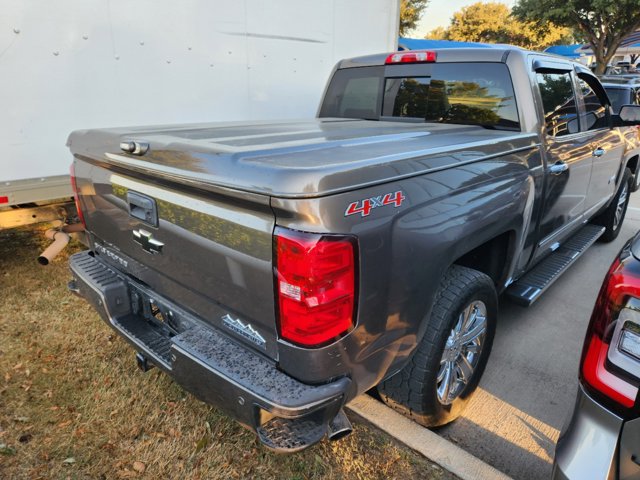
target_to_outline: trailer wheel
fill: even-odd
[[[620,232],[626,213],[630,197],[632,186],[632,176],[631,171],[627,168],[624,173],[619,187],[611,203],[604,212],[594,219],[593,223],[605,227],[605,233],[599,238],[603,242],[610,242],[616,239]]]
[[[399,372],[379,385],[378,390],[385,402],[421,424],[430,427],[442,426],[454,420],[460,415],[476,388],[485,368],[492,346],[497,320],[497,294],[492,280],[486,275],[470,268],[454,265],[444,275],[437,293],[426,331],[409,363]]]

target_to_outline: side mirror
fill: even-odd
[[[619,116],[622,126],[640,125],[640,105],[623,105],[620,109],[618,116]]]
[[[570,120],[567,124],[567,129],[569,134],[579,133],[579,122],[577,117]]]
[[[584,116],[586,126],[587,131],[595,126],[599,119],[599,118],[593,111],[588,111]]]

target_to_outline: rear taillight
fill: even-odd
[[[70,167],[70,175],[72,188],[78,217],[83,225],[84,225],[86,229],[86,223],[81,208],[79,198],[79,193],[75,173],[75,165],[72,163]]]
[[[640,272],[636,272],[640,263],[632,256],[626,247],[618,258],[612,265],[604,281],[594,308],[584,345],[581,364],[581,376],[584,384],[617,406],[628,409],[634,406],[638,392],[638,383],[640,379],[640,358],[633,358],[634,353],[640,354],[638,347],[640,343],[640,328],[635,328],[635,320],[640,321],[640,312],[635,309],[634,304],[640,305]]]
[[[353,237],[304,233],[278,227],[275,232],[274,244],[275,250],[275,276],[280,336],[285,340],[304,347],[317,347],[327,344],[343,335],[352,329],[355,322],[356,302],[356,289],[357,243]]]

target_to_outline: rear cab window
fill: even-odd
[[[520,131],[520,127],[516,102],[508,67],[501,63],[438,63],[433,64],[399,65],[349,68],[337,70],[330,83],[320,110],[320,117],[359,118],[358,119],[478,125],[488,128]]]

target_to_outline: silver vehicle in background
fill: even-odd
[[[625,75],[606,75],[599,77],[602,84],[611,102],[613,113],[617,115],[620,111],[623,105],[640,105],[640,75],[636,74],[629,74]],[[630,154],[630,159],[628,165],[634,176],[632,186],[632,191],[637,191],[640,187],[640,172],[638,168],[638,161],[640,150],[640,127],[634,126],[622,129],[623,134],[627,143],[627,148],[629,152],[636,152]]]
[[[580,364],[580,380],[575,407],[563,429],[557,445],[553,471],[553,479],[640,479],[640,400],[638,396],[638,388],[640,384],[640,232],[623,247],[611,267],[602,285],[587,332]]]

